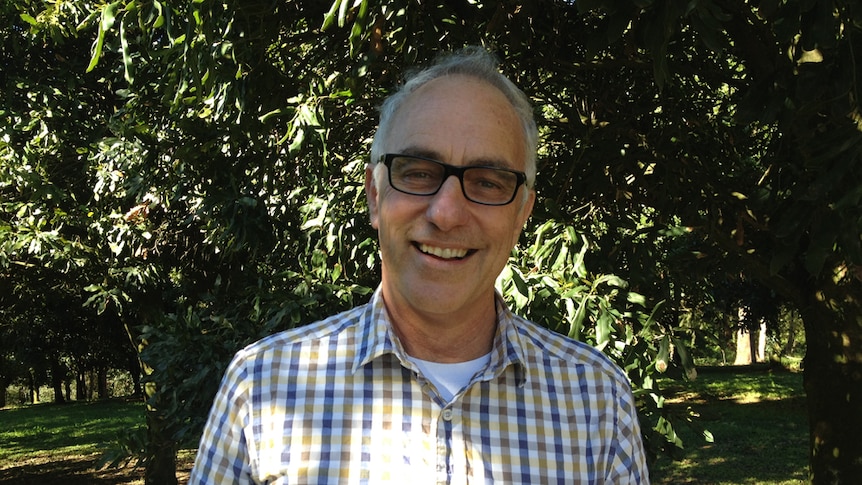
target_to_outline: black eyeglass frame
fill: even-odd
[[[467,200],[477,204],[491,206],[504,206],[510,204],[516,197],[520,187],[526,184],[527,178],[524,172],[499,167],[479,165],[457,166],[447,164],[431,158],[413,155],[394,153],[388,153],[381,156],[379,162],[384,164],[387,168],[389,185],[396,190],[409,195],[424,196],[431,196],[437,194],[450,176],[455,176],[459,181],[462,193]],[[424,193],[420,193],[410,192],[397,187],[392,181],[392,164],[394,159],[399,157],[410,158],[434,163],[443,167],[444,171],[440,184],[434,192]],[[498,203],[490,203],[475,200],[468,195],[464,186],[464,173],[472,169],[487,169],[510,173],[516,175],[516,182],[513,192],[507,201]]]

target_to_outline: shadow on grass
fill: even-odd
[[[20,461],[11,466],[0,467],[0,483],[7,485],[120,485],[144,485],[144,469],[139,467],[107,468],[97,469],[96,466],[101,456],[100,452],[87,455],[78,455],[59,458],[55,455],[47,454]],[[187,483],[194,458],[194,450],[181,450],[178,455],[177,468],[178,483],[182,484]]]
[[[0,465],[31,457],[38,451],[47,450],[61,450],[70,455],[80,455],[101,451],[102,445],[115,441],[120,431],[137,426],[143,420],[144,404],[121,399],[89,403],[43,404],[0,410],[0,442],[4,443],[0,449]]]
[[[685,397],[668,405],[669,410],[683,412],[690,409],[700,416],[697,424],[712,433],[715,442],[707,443],[697,430],[683,425],[676,428],[686,447],[683,458],[680,462],[661,457],[651,468],[653,484],[712,484],[793,485],[807,483],[808,470],[807,465],[808,442],[807,411],[805,399],[801,392],[801,376],[790,375],[777,378],[770,376],[743,378],[733,381],[732,386],[727,385],[727,381],[737,379],[732,376],[717,377],[705,376],[706,381],[684,392]],[[757,386],[750,384],[752,379],[760,382]]]
[[[13,485],[32,484],[88,484],[103,485],[126,484],[141,484],[142,471],[129,468],[96,470],[95,466],[107,446],[114,442],[121,431],[139,425],[144,419],[144,404],[136,400],[118,398],[107,401],[88,402],[75,402],[67,404],[41,404],[0,410],[0,483]]]
[[[20,461],[13,466],[0,469],[0,483],[11,485],[49,484],[78,485],[133,485],[143,484],[143,471],[131,469],[108,469],[96,470],[95,466],[100,456],[99,452],[87,455],[77,455],[64,457],[60,459],[54,456],[30,458]]]

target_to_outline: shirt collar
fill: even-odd
[[[375,291],[369,303],[364,307],[360,317],[360,335],[357,343],[358,347],[352,371],[355,372],[361,367],[381,356],[390,353],[395,354],[402,364],[409,367],[407,355],[400,341],[392,329],[391,322],[382,297],[382,291],[379,286]],[[497,328],[491,353],[490,363],[480,378],[487,381],[498,376],[511,365],[516,366],[519,386],[526,380],[526,360],[524,354],[524,347],[521,341],[523,337],[518,330],[518,318],[512,313],[499,293],[495,295],[497,321]]]

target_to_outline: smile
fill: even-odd
[[[444,259],[461,259],[467,256],[470,251],[466,249],[441,248],[419,243],[417,246],[422,253],[438,257]]]

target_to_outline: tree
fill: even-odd
[[[641,109],[640,121],[669,116],[668,122],[627,133],[626,120],[599,116],[610,132],[595,143],[622,149],[635,145],[635,133],[643,150],[631,162],[612,164],[608,172],[632,177],[632,182],[612,184],[665,217],[675,217],[705,238],[703,252],[731,262],[787,300],[793,302],[804,318],[808,348],[804,367],[811,426],[811,479],[816,483],[847,481],[859,476],[862,449],[855,437],[862,428],[856,404],[860,398],[861,328],[860,321],[860,248],[860,140],[857,71],[861,9],[855,2],[818,2],[761,3],[758,8],[743,2],[701,2],[687,6],[671,2],[645,2],[642,9],[613,9],[610,2],[578,2],[581,9],[604,7],[600,31],[613,41],[605,52],[649,54],[658,91],[652,90],[662,114]],[[702,98],[688,90],[683,99],[682,86],[713,87],[707,104],[697,107]]]
[[[150,418],[154,460],[148,468],[148,483],[171,483],[171,455],[177,439],[193,437],[227,354],[259,335],[309,321],[363,298],[376,279],[374,241],[364,215],[360,181],[376,105],[396,85],[404,67],[425,61],[442,49],[483,42],[498,49],[506,72],[535,99],[543,133],[537,210],[524,246],[548,236],[571,255],[585,239],[584,267],[576,273],[554,266],[559,259],[530,246],[515,261],[528,287],[508,286],[510,298],[559,297],[560,306],[545,306],[546,315],[586,324],[584,338],[600,345],[611,336],[631,351],[615,355],[646,383],[669,342],[679,342],[680,314],[722,283],[754,279],[797,307],[805,326],[808,349],[805,365],[811,424],[811,474],[816,484],[858,477],[862,418],[856,411],[860,390],[860,270],[860,140],[856,69],[860,47],[860,7],[850,1],[650,1],[577,0],[411,2],[407,0],[295,1],[280,4],[120,0],[108,4],[16,2],[3,5],[3,103],[0,186],[3,194],[0,260],[3,270],[41,267],[84,288],[95,309],[115,313],[136,343],[150,375]],[[545,258],[535,274],[521,256]],[[664,301],[653,319],[640,311]],[[196,355],[177,351],[190,346],[205,349]]]
[[[123,334],[114,331],[116,327],[99,325],[105,318],[82,306],[89,296],[81,284],[98,272],[104,255],[87,235],[95,214],[86,204],[93,191],[86,164],[90,143],[105,134],[104,113],[113,111],[113,105],[105,95],[105,77],[81,77],[87,63],[79,54],[88,51],[91,41],[76,35],[74,20],[89,13],[87,4],[52,4],[42,12],[34,2],[5,2],[0,8],[3,36],[0,52],[2,103],[0,108],[0,278],[4,290],[0,294],[0,322],[14,338],[2,340],[3,352],[28,365],[50,369],[56,398],[63,399],[63,392],[57,392],[66,362],[83,369],[116,361],[122,349],[132,350]]]

